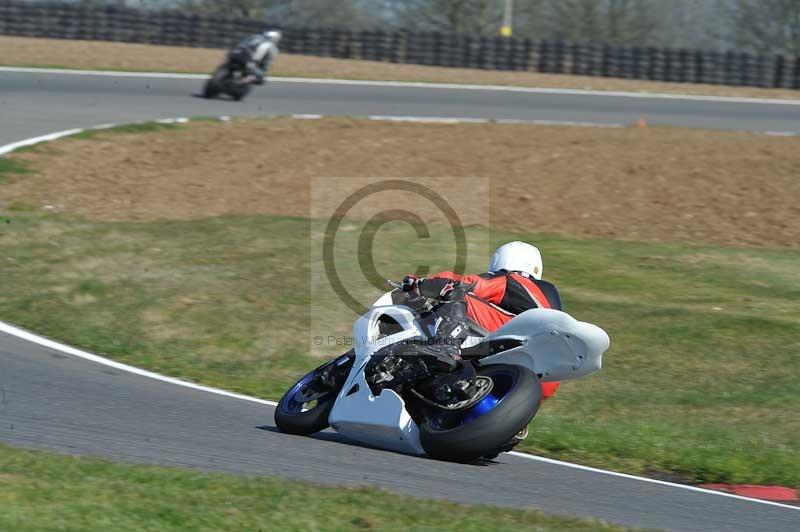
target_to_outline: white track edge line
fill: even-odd
[[[590,472],[639,481],[660,485],[679,488],[711,495],[715,495],[763,504],[796,510],[800,510],[800,507],[767,500],[747,497],[739,495],[688,485],[674,483],[666,481],[606,470],[548,458],[520,452],[516,451],[511,451],[506,454],[518,457],[559,466]]]
[[[66,136],[74,135],[85,131],[81,128],[76,128],[47,134],[22,140],[2,146],[0,146],[0,155],[4,155],[13,151],[19,148],[57,139]]]
[[[262,399],[221,389],[197,384],[153,372],[111,360],[43,337],[4,322],[0,322],[0,332],[57,351],[119,370],[160,381],[214,394],[275,407],[277,402]],[[668,487],[683,489],[702,493],[795,510],[800,510],[800,507],[759,499],[745,497],[733,494],[627,474],[546,458],[515,451],[510,451],[509,455],[559,466],[622,478],[656,484]]]
[[[612,128],[624,128],[625,124],[615,123],[585,122],[549,120],[486,119],[482,118],[456,117],[415,116],[373,115],[355,117],[375,121],[409,122],[418,123],[453,124],[472,123],[486,124],[491,123],[512,125],[518,124]],[[74,128],[32,137],[0,146],[0,156],[6,155],[20,148],[79,134],[86,131],[108,129],[122,125],[126,125],[153,122],[161,124],[168,124],[177,123],[182,124],[190,122],[192,118],[182,117],[176,118],[163,118],[118,124],[110,123],[90,126],[83,128]],[[286,116],[300,120],[316,120],[328,117],[337,118],[332,115],[310,114],[292,114],[288,115],[275,115],[274,117]],[[212,117],[220,121],[230,121],[232,117],[225,115]]]
[[[276,407],[278,402],[258,398],[221,389],[202,385],[167,376],[115,361],[48,339],[7,323],[0,321],[0,332],[42,346],[103,365],[156,380],[214,394]],[[515,451],[510,451],[510,455],[550,464],[597,473],[705,493],[796,510],[800,510],[800,507],[759,499],[745,497],[733,494],[622,473],[561,461]],[[103,124],[86,128],[78,128],[47,134],[0,146],[0,156],[18,148],[77,134],[87,130],[109,129],[117,124]],[[159,123],[186,123],[189,119],[181,117],[155,120]],[[296,119],[320,119],[323,115],[290,115]],[[373,115],[368,117],[373,120],[393,119],[390,117]],[[590,123],[569,123],[576,125],[598,125]],[[221,116],[220,120],[227,120],[231,117]],[[393,117],[409,119],[413,117]],[[621,127],[616,124],[609,127]]]
[[[519,119],[501,119],[458,117],[416,116],[386,115],[369,115],[355,118],[364,118],[374,121],[407,122],[427,124],[486,124],[521,125],[566,126],[610,128],[625,128],[625,124],[609,122],[610,123],[565,120]],[[290,115],[294,118],[308,119],[315,118],[326,118],[321,115]]]
[[[346,85],[459,90],[516,92],[521,93],[584,96],[598,96],[645,99],[663,99],[728,103],[739,103],[800,106],[800,99],[795,100],[791,99],[720,96],[649,92],[609,91],[586,89],[571,89],[493,85],[419,82],[381,81],[337,79],[282,77],[274,76],[269,79],[270,82]],[[178,79],[204,79],[208,76],[203,74],[90,70],[20,67],[0,67],[0,72],[120,77],[140,77]]]
[[[109,129],[123,124],[106,123],[82,128],[75,128],[46,134],[25,139],[4,145],[0,146],[0,157],[23,147],[31,146],[69,136],[77,135],[86,131]],[[177,118],[165,118],[149,121],[129,123],[125,125],[149,122],[153,122],[161,124],[188,123],[190,118],[179,117]],[[218,120],[225,120],[225,117],[219,117]]]

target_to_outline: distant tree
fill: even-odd
[[[730,0],[721,4],[724,15],[730,23],[731,30],[726,39],[733,47],[768,54],[783,54],[800,57],[800,0]]]
[[[514,0],[514,36],[538,39],[560,39],[568,41],[590,41],[629,45],[648,45],[687,48],[734,48],[763,53],[781,53],[800,56],[800,0]],[[283,26],[334,26],[353,29],[373,28],[457,32],[496,35],[501,27],[504,0],[73,0],[88,5],[123,5],[150,8],[176,8],[193,12],[265,19]]]
[[[503,5],[501,0],[406,0],[389,2],[389,6],[392,11],[395,24],[402,28],[435,31],[488,34],[498,34],[502,20]]]
[[[527,33],[540,33],[542,37],[555,38],[571,41],[593,41],[617,44],[645,44],[656,35],[663,3],[656,0],[547,0],[542,2],[527,14]]]
[[[76,3],[83,6],[97,8],[97,7],[112,6],[123,7],[127,4],[126,0],[78,0]]]
[[[377,26],[381,26],[384,6],[382,1],[370,0],[280,0],[273,3],[268,12],[269,16],[279,20],[283,25],[298,26],[311,26],[322,27],[329,26],[344,27],[352,29],[362,29]]]
[[[175,0],[174,7],[186,11],[208,14],[226,15],[230,16],[246,18],[256,18],[263,17],[264,13],[272,6],[278,2],[275,0]]]
[[[189,11],[209,14],[225,14],[247,18],[265,18],[283,26],[314,26],[319,27],[334,26],[358,29],[381,25],[381,17],[384,5],[382,1],[368,0],[173,0],[172,4],[177,8]]]
[[[722,47],[722,35],[729,32],[729,23],[720,15],[719,0],[672,0],[668,2],[663,2],[658,13],[658,25],[653,36],[648,39],[648,44],[678,48],[707,49],[718,49]]]
[[[546,18],[546,4],[549,0],[515,0],[513,4],[513,21],[512,28],[514,37],[527,37],[538,39],[552,35],[547,31],[548,25]],[[497,1],[502,3],[502,0]]]

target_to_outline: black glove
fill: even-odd
[[[439,299],[442,301],[460,301],[464,299],[475,286],[478,283],[473,283],[468,285],[462,282],[453,282],[451,283],[447,283],[442,289],[439,295]]]
[[[419,284],[421,279],[415,276],[411,275],[407,275],[403,280],[402,287],[402,291],[406,293],[412,292],[418,294],[419,292]]]

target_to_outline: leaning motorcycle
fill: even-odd
[[[221,94],[226,94],[237,101],[242,100],[250,91],[252,86],[256,80],[254,76],[248,73],[246,68],[247,58],[248,57],[234,51],[229,56],[226,62],[218,67],[217,69],[205,83],[203,91],[203,97],[211,99],[215,98]]]
[[[464,462],[490,458],[513,447],[514,437],[527,426],[538,411],[542,398],[541,383],[581,378],[599,370],[610,342],[607,334],[596,325],[578,321],[560,310],[534,309],[521,313],[491,334],[482,334],[476,325],[461,348],[460,357],[454,358],[446,345],[433,343],[438,302],[421,297],[412,298],[393,283],[396,289],[383,295],[354,325],[354,349],[305,375],[284,394],[275,410],[275,423],[282,432],[306,436],[330,427],[351,440],[370,446],[443,460]]]

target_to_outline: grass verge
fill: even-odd
[[[88,139],[95,138],[100,135],[109,134],[139,134],[160,132],[166,130],[174,130],[183,127],[179,124],[173,123],[167,123],[150,121],[148,122],[125,124],[106,128],[88,129],[74,135],[68,137],[75,139]]]
[[[0,183],[2,183],[12,175],[10,174],[17,174],[15,175],[32,173],[33,171],[28,165],[21,161],[0,157]]]
[[[95,459],[68,457],[15,449],[0,445],[0,529],[20,531],[59,530],[260,530],[306,531],[315,530],[437,530],[470,531],[501,530],[626,530],[599,521],[550,516],[537,511],[459,505],[446,502],[399,496],[370,488],[335,488],[271,478],[250,478],[166,468],[136,466]]]
[[[769,483],[800,486],[800,380],[796,360],[800,345],[800,290],[796,282],[800,251],[789,249],[754,249],[625,242],[535,234],[516,234],[468,229],[469,244],[482,251],[501,241],[518,238],[535,241],[545,253],[548,277],[562,288],[567,312],[605,327],[613,341],[600,374],[565,384],[534,420],[534,431],[523,448],[551,456],[631,472],[673,477],[690,482],[707,481]],[[353,319],[324,294],[310,293],[309,244],[323,228],[320,223],[289,217],[233,216],[181,222],[92,222],[57,214],[5,214],[0,232],[0,317],[38,332],[155,371],[263,397],[277,398],[297,376],[319,362],[319,357],[337,354],[337,346],[325,346],[312,354],[311,336],[320,326],[325,334],[347,335]],[[415,269],[420,257],[429,258],[432,270],[450,268],[448,231],[433,229],[430,239],[420,241],[405,223],[383,225],[375,252],[375,265],[383,276],[398,278]],[[358,287],[358,260],[336,262],[343,280]],[[485,253],[471,253],[470,270],[482,270]],[[359,230],[342,232],[343,245],[355,245]],[[363,286],[354,289],[361,298],[378,294],[374,288]]]

